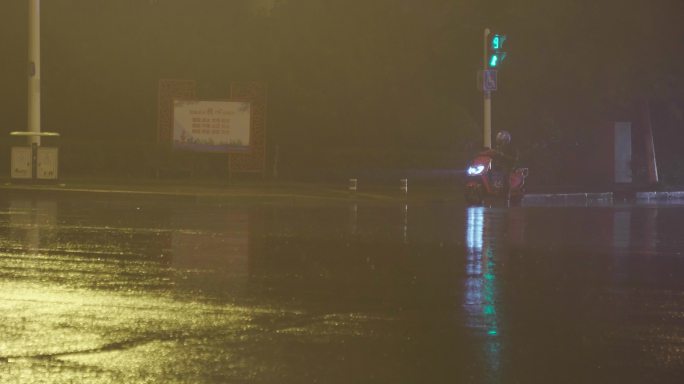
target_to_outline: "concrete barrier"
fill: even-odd
[[[684,191],[671,191],[667,192],[653,191],[651,192],[640,192],[636,194],[636,199],[639,201],[651,201],[674,200],[684,200]]]
[[[522,201],[522,205],[549,204],[589,205],[596,204],[604,204],[613,202],[613,192],[599,192],[597,193],[573,193],[533,194],[526,194]]]

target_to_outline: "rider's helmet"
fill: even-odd
[[[509,145],[511,141],[511,136],[509,132],[504,130],[497,132],[496,139],[496,144],[497,148],[503,148]]]

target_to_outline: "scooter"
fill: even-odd
[[[477,154],[470,163],[466,171],[465,196],[466,203],[469,205],[483,205],[490,202],[501,201],[513,205],[519,205],[524,197],[525,189],[525,180],[529,173],[529,168],[514,168],[507,176],[503,172],[496,169],[495,158],[501,153],[495,150],[490,149]],[[509,178],[509,187],[507,193],[504,176]]]

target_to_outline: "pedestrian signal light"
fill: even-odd
[[[500,49],[503,42],[502,36],[498,34],[496,34],[492,37],[491,44],[491,48],[494,50],[498,50]]]
[[[506,39],[506,35],[495,34],[491,36],[489,43],[489,53],[488,60],[487,64],[489,68],[498,68],[501,63],[506,57],[506,53],[502,51],[503,45]]]
[[[489,68],[496,69],[504,59],[507,53],[503,52],[498,52],[500,53],[494,53],[490,54],[490,56],[488,64]]]
[[[496,68],[498,65],[500,60],[498,55],[496,54],[492,54],[490,57],[489,63],[489,67],[492,68]]]

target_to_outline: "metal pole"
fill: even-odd
[[[650,185],[659,183],[659,178],[654,144],[653,129],[651,118],[650,102],[647,99],[642,102],[642,118],[645,129],[645,139],[647,158],[648,181]]]
[[[484,128],[484,147],[491,148],[491,91],[484,90],[484,85],[483,83],[484,105],[484,120],[483,124]],[[485,28],[484,33],[484,45],[483,66],[484,70],[483,74],[483,81],[486,76],[484,74],[488,69],[488,62],[487,58],[488,54],[488,38],[491,33],[490,28]]]
[[[41,129],[40,96],[41,89],[40,70],[40,0],[29,0],[29,37],[28,42],[29,46],[28,53],[28,132],[40,133]],[[28,136],[28,145],[40,146],[40,135]]]
[[[484,100],[484,146],[491,149],[491,134],[492,130],[491,125],[491,110],[492,106],[491,99],[491,91],[485,91]]]

